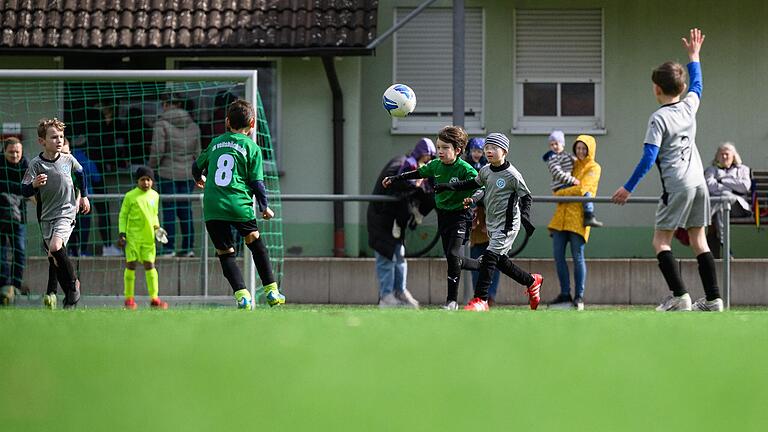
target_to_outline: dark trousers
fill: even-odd
[[[168,232],[168,242],[163,249],[166,254],[174,251],[176,238],[176,219],[178,218],[181,229],[181,234],[182,242],[180,252],[184,253],[192,250],[194,246],[194,227],[191,203],[189,200],[166,200],[162,202],[162,220],[163,228]],[[180,194],[189,194],[193,190],[194,182],[190,180],[174,180],[158,177],[158,187],[161,196],[165,195]]]
[[[97,216],[99,226],[99,230],[103,246],[108,246],[112,245],[111,234],[112,227],[111,224],[111,218],[108,201],[104,200],[97,200],[93,202],[93,208]],[[93,192],[97,194],[103,194],[108,193],[106,186],[102,183],[93,185]],[[83,225],[82,236],[82,244],[87,244],[88,240],[88,236],[87,232],[90,227],[90,219],[88,222],[88,228]]]
[[[472,218],[472,214],[468,210],[456,211],[448,211],[438,210],[438,229],[440,233],[443,248],[448,265],[447,284],[447,302],[453,301],[457,301],[459,281],[462,269],[471,270],[479,270],[479,261],[470,258],[464,257],[461,250],[463,245],[468,241]]]
[[[19,223],[8,223],[0,232],[0,278],[2,281],[2,285],[14,285],[17,289],[21,287],[26,260],[25,248],[26,242],[26,226]]]

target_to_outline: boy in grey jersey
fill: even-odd
[[[61,153],[64,140],[64,123],[55,118],[41,120],[38,126],[38,140],[45,150],[32,160],[22,182],[22,194],[26,197],[36,196],[40,226],[45,244],[50,253],[49,259],[56,267],[57,278],[65,293],[64,308],[74,307],[78,302],[80,295],[73,266],[67,255],[65,247],[74,226],[76,213],[80,208],[85,214],[91,210],[82,166],[70,155]],[[44,299],[45,305],[54,309],[56,302],[54,293],[52,298],[48,294]],[[78,201],[76,187],[80,190],[81,196]]]
[[[451,183],[437,185],[436,190],[467,190],[478,189],[472,196],[465,199],[465,206],[472,205],[483,199],[486,210],[486,224],[490,241],[488,247],[480,259],[479,277],[475,289],[474,297],[464,310],[487,311],[488,290],[496,268],[527,288],[530,307],[535,311],[540,300],[540,288],[543,280],[540,274],[530,274],[512,263],[507,255],[522,224],[529,236],[536,229],[529,221],[530,206],[532,202],[530,192],[521,175],[506,159],[509,146],[509,139],[501,133],[490,133],[485,140],[484,152],[489,164],[480,169],[477,176],[473,179]]]
[[[661,311],[683,310],[722,311],[723,306],[718,287],[714,259],[707,244],[704,228],[708,223],[710,203],[700,156],[695,142],[696,130],[696,114],[699,108],[702,89],[700,50],[705,37],[698,28],[690,29],[690,39],[682,39],[690,60],[687,66],[690,82],[689,93],[681,97],[686,88],[684,71],[681,65],[673,62],[666,62],[653,71],[652,79],[654,92],[657,100],[662,106],[650,116],[645,141],[644,156],[626,184],[614,193],[612,200],[621,206],[625,203],[640,180],[654,162],[659,167],[663,191],[657,210],[653,244],[661,271],[672,293],[656,310]],[[678,265],[671,251],[671,240],[677,227],[688,230],[691,246],[697,258],[700,275],[706,296],[693,304],[681,278]]]

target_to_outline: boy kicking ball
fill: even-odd
[[[254,195],[264,220],[270,219],[275,215],[268,205],[263,170],[263,161],[261,149],[249,136],[255,126],[256,116],[252,104],[243,100],[237,100],[228,106],[226,120],[227,132],[213,140],[192,166],[192,172],[198,187],[204,188],[204,217],[209,235],[214,245],[225,277],[231,285],[238,308],[251,309],[252,297],[246,286],[235,259],[233,228],[243,237],[250,251],[262,284],[267,301],[270,306],[285,304],[285,296],[280,293],[270,264],[268,251],[261,238],[253,207]]]
[[[154,181],[154,175],[152,169],[145,167],[139,167],[136,172],[137,187],[128,192],[123,200],[119,215],[119,234],[118,247],[125,248],[126,264],[124,275],[124,282],[125,308],[134,310],[138,307],[134,299],[135,285],[135,273],[138,261],[142,263],[145,271],[145,278],[152,308],[167,309],[169,305],[158,297],[159,290],[158,273],[155,267],[156,250],[155,239],[165,244],[167,240],[167,233],[159,225],[158,213],[159,209],[159,194],[152,188]]]
[[[690,39],[681,38],[690,60],[687,66],[690,83],[687,94],[682,97],[686,87],[684,69],[679,63],[666,62],[654,70],[652,76],[654,94],[661,107],[654,112],[649,119],[642,158],[629,180],[613,194],[612,201],[623,206],[641,179],[656,161],[660,169],[663,191],[657,208],[653,244],[662,274],[672,294],[657,307],[656,311],[723,311],[723,304],[718,288],[714,259],[706,241],[705,228],[709,221],[710,203],[701,160],[696,144],[696,114],[698,110],[703,86],[700,62],[700,50],[705,38],[698,28],[690,29]],[[696,255],[699,273],[706,296],[692,303],[679,271],[678,264],[671,251],[671,241],[676,228],[686,228],[690,239],[690,246]]]

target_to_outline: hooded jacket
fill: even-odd
[[[589,135],[579,135],[574,142],[573,149],[574,155],[576,143],[580,141],[586,144],[588,153],[584,160],[575,160],[572,174],[581,184],[564,188],[554,192],[554,196],[584,196],[588,191],[592,196],[596,196],[602,167],[595,161],[596,145],[596,139]],[[583,203],[579,202],[571,203],[558,203],[554,214],[548,226],[550,230],[573,232],[583,237],[586,243],[589,239],[590,227],[583,227]]]
[[[188,112],[180,108],[173,107],[162,113],[154,127],[152,144],[148,166],[156,171],[159,177],[174,180],[192,180],[191,167],[200,151],[200,129]]]

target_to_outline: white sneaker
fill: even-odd
[[[455,301],[451,301],[442,306],[442,308],[443,310],[454,311],[458,310],[458,303]]]
[[[395,296],[401,303],[404,306],[416,309],[420,308],[419,307],[419,303],[406,288],[401,292],[396,291]]]
[[[194,252],[190,250],[191,251],[174,253],[173,256],[178,257],[195,257],[195,253]]]
[[[392,235],[395,239],[399,239],[401,236],[401,229],[397,222],[398,221],[395,221],[392,228]]]
[[[104,246],[102,252],[102,256],[120,256],[122,255],[122,251],[120,249],[113,245],[107,245],[109,246]]]
[[[388,308],[401,306],[401,302],[395,297],[394,293],[390,293],[380,298],[378,305],[381,308]]]
[[[423,222],[424,215],[421,214],[417,206],[412,206],[411,208],[410,206],[410,211],[413,217],[413,223],[416,225],[421,225]]]
[[[666,298],[664,300],[656,309],[656,311],[691,311],[691,299],[689,294],[687,292],[681,296],[677,297],[673,295]]]
[[[583,311],[585,307],[585,305],[583,297],[578,297],[574,300],[574,304],[575,306],[577,311]]]
[[[706,298],[701,298],[693,303],[692,308],[693,311],[716,312],[723,312],[724,308],[723,302],[721,298],[718,298],[712,301],[707,301]]]

